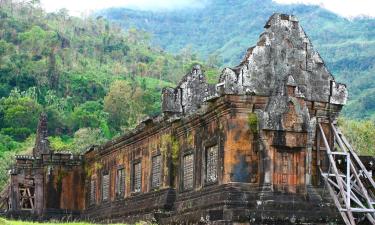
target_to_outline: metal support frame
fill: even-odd
[[[318,123],[320,134],[326,148],[328,158],[330,163],[328,171],[323,171],[319,168],[327,186],[330,194],[344,221],[348,225],[355,225],[360,221],[366,220],[372,224],[375,224],[375,211],[374,207],[375,201],[375,183],[372,177],[359,158],[352,147],[340,131],[330,122],[330,128],[334,135],[334,149],[332,150],[328,142],[321,124]],[[338,164],[338,157],[345,160],[345,166],[343,167]],[[318,141],[318,147],[320,144]]]

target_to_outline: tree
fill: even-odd
[[[100,129],[84,128],[82,128],[75,132],[74,137],[73,145],[72,149],[73,153],[83,153],[89,146],[102,144],[108,140],[104,138],[103,134]]]
[[[361,155],[368,155],[375,156],[375,121],[367,120],[358,121],[354,120],[349,120],[345,118],[340,118],[339,125],[343,132],[347,137],[349,141],[353,146],[356,151]]]
[[[208,56],[207,62],[207,66],[211,67],[212,68],[219,68],[222,63],[222,59],[220,55],[217,53],[213,53]]]
[[[20,144],[12,139],[11,137],[6,135],[0,134],[0,156],[2,156],[4,152],[10,151],[15,149],[20,146]]]
[[[1,114],[0,120],[2,120],[0,124],[1,132],[10,136],[11,136],[17,140],[23,140],[29,136],[36,129],[38,121],[39,115],[42,109],[35,99],[30,98],[27,92],[21,93],[16,89],[12,91],[9,97],[0,99],[0,116]]]
[[[73,145],[72,143],[68,141],[64,141],[61,137],[57,136],[53,137],[49,137],[48,139],[50,142],[50,144],[51,148],[55,151],[71,151],[73,149]]]
[[[104,123],[106,119],[106,115],[103,111],[103,106],[101,102],[95,101],[88,101],[83,104],[79,106],[77,106],[72,114],[72,118],[74,129],[77,130],[80,128],[88,127],[95,128],[99,128],[101,125],[103,121]]]
[[[108,93],[104,99],[104,110],[108,113],[109,117],[109,122],[112,127],[117,130],[129,128],[134,127],[139,120],[144,116],[143,111],[142,100],[141,102],[142,93],[141,89],[137,87],[132,87],[128,82],[121,80],[116,80],[112,84]]]

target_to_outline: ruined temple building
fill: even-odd
[[[234,68],[224,68],[216,85],[208,84],[200,66],[196,65],[186,74],[175,88],[165,88],[162,93],[162,112],[159,116],[145,119],[132,131],[101,146],[92,146],[82,155],[73,155],[68,152],[55,152],[50,149],[47,137],[47,120],[43,114],[39,123],[37,140],[32,156],[19,156],[11,172],[11,181],[9,197],[9,215],[14,216],[26,215],[30,218],[78,218],[91,221],[119,222],[150,221],[160,224],[228,224],[236,223],[251,224],[325,224],[329,222],[343,224],[342,218],[324,184],[320,170],[327,170],[329,162],[325,141],[334,149],[334,134],[330,128],[330,123],[335,123],[348,95],[346,86],[337,82],[328,70],[295,17],[283,14],[273,14],[265,25],[265,29],[255,47],[249,48],[242,62]],[[324,133],[324,141],[319,131],[320,127]]]

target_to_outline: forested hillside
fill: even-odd
[[[188,45],[202,57],[212,61],[217,61],[224,66],[236,66],[240,60],[247,48],[255,44],[267,20],[274,12],[289,13],[297,16],[316,49],[320,52],[328,67],[338,80],[347,84],[350,92],[350,101],[344,111],[346,116],[357,119],[375,117],[375,19],[366,18],[349,20],[316,6],[300,5],[281,5],[269,0],[210,0],[204,9],[190,9],[174,11],[160,11],[154,12],[115,8],[97,13],[121,24],[126,28],[136,27],[151,33],[155,44],[171,52],[177,52]]]
[[[150,36],[146,33],[133,29],[125,31],[100,17],[82,19],[69,16],[66,10],[48,14],[41,9],[37,1],[25,2],[2,0],[0,7],[0,175],[0,185],[4,181],[7,167],[15,154],[31,149],[39,115],[43,111],[47,112],[51,146],[56,150],[83,151],[88,145],[101,143],[135,126],[138,121],[148,115],[159,113],[161,87],[172,86],[189,68],[193,63],[197,63],[195,55],[187,51],[177,55],[166,53],[161,49],[150,47]],[[216,70],[205,68],[212,73]]]

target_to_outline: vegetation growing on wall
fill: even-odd
[[[187,140],[186,138],[188,146],[191,146],[192,147],[194,143],[194,135],[191,131],[187,133]]]
[[[98,171],[103,168],[103,164],[98,162],[96,162],[92,165],[90,165],[86,163],[84,166],[85,174],[88,178],[92,176],[93,174],[94,176],[94,172]]]
[[[162,154],[164,160],[172,160],[172,164],[173,170],[172,168],[173,174],[170,175],[175,177],[175,173],[176,173],[179,160],[180,152],[180,145],[178,141],[173,135],[169,134],[164,134],[161,136],[160,143],[160,148],[161,156]],[[170,171],[166,168],[170,165],[167,163],[164,163],[165,167],[163,172],[167,172]],[[167,175],[169,174],[164,174]]]
[[[161,154],[163,157],[164,158],[168,156],[168,145],[170,144],[171,136],[170,134],[163,134],[160,138],[160,145],[159,147]]]
[[[247,121],[249,129],[250,130],[252,134],[257,134],[259,132],[258,128],[259,130],[258,123],[258,118],[256,114],[257,113],[249,113],[248,115],[248,119]]]
[[[179,143],[177,139],[173,137],[171,141],[171,145],[172,161],[174,166],[177,166],[179,160],[180,152],[180,147]]]
[[[58,173],[57,178],[57,182],[61,184],[62,181],[64,177],[65,177],[69,174],[68,173],[67,171],[59,170]]]

